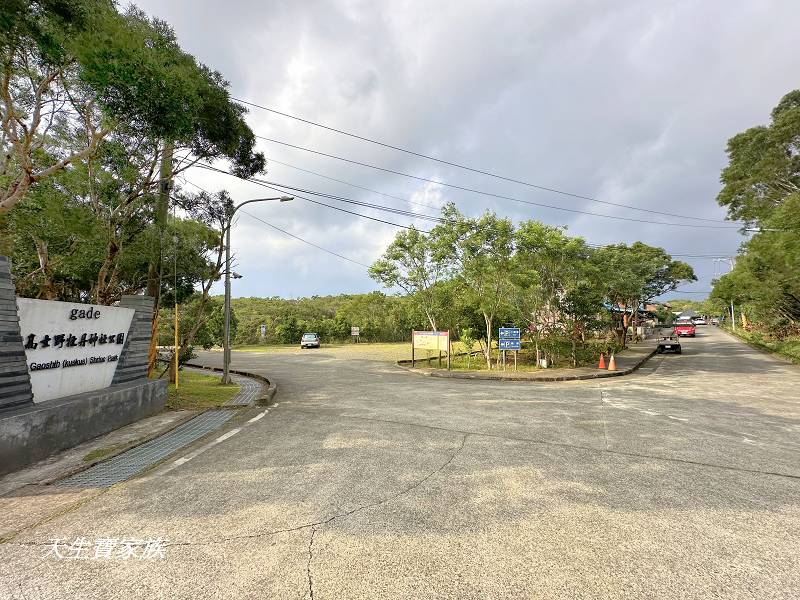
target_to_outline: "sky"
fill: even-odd
[[[767,119],[782,96],[799,85],[800,55],[796,50],[796,23],[800,21],[800,4],[794,0],[674,0],[659,3],[628,0],[473,1],[243,0],[136,0],[137,6],[173,25],[182,47],[229,80],[231,96],[362,136],[491,173],[624,206],[613,206],[505,181],[365,142],[253,107],[246,119],[257,135],[423,178],[569,210],[542,207],[455,189],[341,161],[260,139],[258,146],[268,159],[268,181],[433,215],[448,200],[473,217],[488,209],[519,222],[530,218],[560,226],[594,244],[641,241],[677,254],[733,256],[744,238],[715,201],[728,138]],[[236,260],[233,296],[294,297],[380,290],[363,268],[268,227],[250,215],[357,262],[370,265],[392,240],[398,228],[297,199],[286,203],[269,202],[249,206],[233,228],[232,247]],[[276,194],[255,184],[195,168],[178,185],[230,192],[237,203]],[[709,258],[687,258],[700,280],[667,296],[702,299],[716,273],[727,270]],[[321,199],[327,203],[400,224],[429,228],[430,222]],[[647,223],[569,212],[579,211],[662,223]],[[636,209],[673,213],[668,217]]]

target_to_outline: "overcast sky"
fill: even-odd
[[[636,0],[412,1],[137,0],[136,5],[172,24],[183,47],[229,79],[233,96],[408,149],[508,177],[632,207],[722,221],[726,213],[715,202],[728,137],[766,120],[782,95],[798,86],[800,59],[796,44],[800,5],[796,0],[726,0],[642,2]],[[350,164],[262,140],[258,144],[269,160],[267,180],[434,215],[445,201],[454,201],[466,214],[477,215],[488,208],[515,221],[537,219],[599,244],[640,240],[678,254],[734,254],[743,239],[732,224],[663,216],[570,197],[506,182],[384,148],[253,108],[247,118],[255,134],[413,175],[568,209],[646,220],[730,228],[675,227],[583,215],[474,194]],[[242,214],[232,234],[241,279],[234,282],[234,296],[309,296],[380,289],[363,268],[293,239]],[[398,229],[299,200],[255,205],[248,212],[309,241],[368,265],[377,258]],[[273,194],[268,189],[197,169],[186,178],[210,191],[228,189],[237,202]],[[688,258],[701,281],[681,289],[707,291],[716,268],[713,260]],[[393,222],[429,227],[425,222],[323,200]],[[284,163],[407,200],[382,196],[279,164]]]

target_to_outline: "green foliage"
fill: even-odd
[[[728,144],[729,163],[722,173],[723,188],[718,197],[718,203],[727,207],[729,216],[756,226],[758,233],[742,246],[734,270],[716,280],[711,298],[725,304],[733,302],[737,313],[746,315],[753,328],[763,330],[764,335],[787,339],[800,333],[800,90],[794,90],[783,97],[773,111],[769,125],[752,128],[731,138]]]
[[[772,112],[770,125],[752,128],[729,139],[727,150],[730,164],[723,169],[721,178],[723,187],[717,198],[719,204],[728,208],[729,217],[760,225],[793,194],[800,192],[800,115],[800,90],[794,90],[783,97]]]
[[[437,248],[432,242],[433,238],[426,235],[413,228],[398,233],[381,258],[372,265],[369,270],[370,276],[388,288],[399,287],[408,294],[414,304],[424,312],[432,329],[437,330],[436,318],[443,305],[443,299],[437,284],[445,273],[446,265],[441,248]]]
[[[102,167],[118,175],[113,179],[131,183],[129,176],[143,170],[139,160],[144,155],[148,160],[144,181],[136,181],[133,190],[122,185],[116,195],[130,202],[156,190],[155,164],[167,143],[175,150],[175,171],[185,169],[200,159],[227,158],[236,174],[247,177],[264,170],[264,155],[255,151],[255,137],[243,118],[247,109],[231,101],[224,78],[181,49],[170,26],[131,6],[123,15],[107,0],[13,0],[0,7],[0,90],[0,115],[4,115],[0,140],[0,212],[6,212],[24,199],[31,188],[68,169],[77,169],[100,156]],[[124,168],[126,154],[133,169]]]
[[[318,332],[324,343],[351,341],[351,326],[359,326],[362,341],[380,342],[407,341],[413,328],[425,328],[426,319],[409,297],[387,296],[377,291],[367,294],[330,296],[317,296],[292,300],[277,298],[234,298],[231,303],[239,318],[238,332],[233,339],[235,345],[270,344],[282,343],[297,344],[303,332]],[[262,340],[260,333],[260,324],[266,324],[266,337]]]
[[[182,334],[182,345],[186,344],[186,332],[195,330],[191,342],[195,345],[208,349],[222,346],[224,327],[224,314],[222,297],[211,297],[203,304],[200,294],[196,294],[179,305],[179,330]],[[158,341],[160,346],[174,346],[174,305],[168,305],[160,310]],[[234,340],[238,327],[238,318],[236,312],[232,307],[231,314],[231,336]]]
[[[483,329],[482,346],[490,369],[493,332],[501,324],[521,324],[534,344],[535,353],[557,363],[562,356],[562,343],[566,340],[573,365],[582,363],[589,339],[601,334],[609,323],[619,332],[618,345],[624,345],[630,313],[636,324],[640,304],[676,288],[680,282],[697,280],[689,264],[674,260],[662,249],[639,243],[592,249],[583,239],[567,236],[562,228],[548,226],[535,221],[525,221],[515,228],[509,220],[487,213],[478,218],[464,217],[451,203],[442,210],[444,224],[436,226],[426,237],[416,231],[399,233],[382,258],[373,265],[370,273],[388,287],[396,286],[405,291],[412,306],[422,308],[432,327],[439,326],[471,339],[473,330]]]

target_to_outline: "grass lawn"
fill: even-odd
[[[233,351],[272,353],[317,353],[331,355],[338,358],[392,362],[398,360],[411,358],[411,347],[410,342],[387,343],[327,343],[323,341],[321,349],[310,349],[300,350],[299,344],[283,345],[250,345],[233,347]]]
[[[227,385],[220,385],[220,375],[209,375],[193,372],[181,371],[179,377],[179,390],[176,391],[174,384],[169,384],[166,408],[170,410],[189,409],[204,409],[219,406],[232,399],[240,391],[240,386],[234,383]]]
[[[93,450],[83,457],[83,462],[90,462],[104,457],[130,445],[130,442],[125,442],[123,443],[115,444],[111,446],[100,448]]]
[[[323,343],[321,349],[309,349],[301,350],[298,345],[257,345],[235,346],[233,351],[272,353],[317,353],[343,359],[391,362],[411,359],[411,342],[381,343]],[[579,365],[592,365],[596,363],[601,346],[605,348],[606,342],[596,341],[587,343],[587,348],[580,350]],[[526,343],[525,348],[518,355],[518,371],[537,371],[534,354],[530,344]],[[568,345],[561,349],[559,362],[551,367],[572,367]],[[486,369],[485,359],[481,353],[470,358],[469,370],[481,370]],[[465,356],[454,356],[451,365],[453,369],[467,370],[467,361]],[[428,366],[426,351],[417,350],[416,357],[420,366]],[[453,342],[452,349],[454,355],[465,352],[462,342]],[[513,369],[513,353],[507,353],[507,369]],[[435,353],[431,353],[433,359],[430,364],[431,367],[438,367]],[[499,354],[495,344],[493,351],[493,363],[495,363]],[[480,346],[477,342],[473,347],[474,351],[480,350]],[[442,357],[442,368],[446,368],[446,358]]]

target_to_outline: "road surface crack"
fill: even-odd
[[[464,449],[467,437],[471,434],[463,434],[459,445],[445,462],[438,468],[430,472],[424,477],[412,485],[388,497],[378,501],[359,506],[351,510],[336,514],[327,519],[304,526],[302,527],[311,527],[311,532],[308,549],[308,559],[307,568],[308,588],[310,599],[313,600],[314,596],[311,566],[313,558],[313,547],[315,534],[325,525],[329,524],[338,519],[345,518],[362,511],[385,504],[410,493],[447,468]],[[237,538],[226,538],[225,541],[230,541]]]
[[[292,527],[264,532],[231,536],[208,541],[169,541],[164,544],[168,547],[195,546],[204,546],[243,540],[255,539],[312,528],[312,545],[314,536],[321,527],[338,519],[345,518],[362,511],[384,505],[412,492],[444,470],[452,463],[463,450],[470,433],[462,433],[460,442],[448,457],[446,461],[420,479],[396,493],[374,502],[360,505],[354,508],[331,516],[325,519]],[[9,545],[20,546],[45,546],[53,543],[36,541],[26,542],[10,542],[4,542]],[[311,544],[309,550],[309,560],[311,557]]]
[[[314,537],[317,530],[315,525],[312,525],[308,549],[307,574],[308,584],[308,589],[310,600],[314,599],[313,581],[311,569],[311,565],[313,558],[313,549]]]
[[[343,418],[353,419],[392,424],[402,426],[427,429],[494,439],[499,439],[546,446],[570,450],[579,450],[591,453],[604,453],[631,458],[641,458],[673,463],[697,466],[715,469],[800,480],[800,474],[794,474],[721,464],[682,458],[661,456],[652,454],[620,450],[599,448],[594,446],[549,440],[474,431],[467,431],[439,426],[370,417],[364,417],[353,415],[339,415]]]

